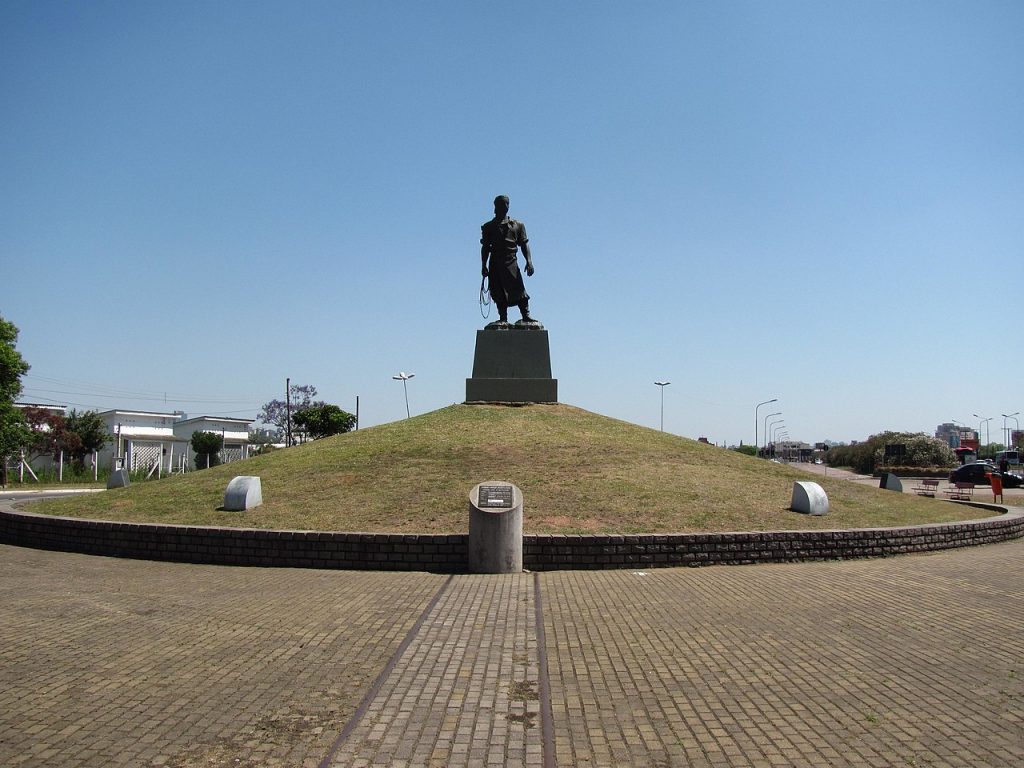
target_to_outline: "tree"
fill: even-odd
[[[20,455],[20,451],[31,443],[32,435],[25,422],[21,409],[15,408],[13,404],[22,391],[21,378],[30,368],[15,347],[19,331],[17,327],[0,316],[0,485],[7,485],[7,464],[11,456]]]
[[[24,420],[32,435],[32,442],[25,448],[30,462],[42,456],[58,458],[60,450],[61,438],[65,429],[65,419],[63,415],[46,409],[32,406],[23,409]]]
[[[870,436],[866,441],[846,446],[835,446],[826,453],[826,460],[830,466],[846,466],[864,474],[871,474],[886,463],[886,445],[901,445],[903,452],[899,459],[900,466],[922,468],[955,466],[956,462],[955,455],[945,442],[922,433],[886,432]]]
[[[63,430],[58,439],[58,450],[63,450],[66,455],[70,456],[74,465],[80,469],[84,466],[85,457],[100,450],[111,438],[102,419],[96,411],[87,411],[79,412],[73,409],[64,418]]]
[[[222,435],[214,432],[194,431],[191,437],[191,446],[196,455],[195,460],[196,469],[203,469],[219,465],[221,462],[219,454],[223,446],[223,440]]]
[[[343,411],[339,406],[325,403],[315,403],[293,414],[293,422],[301,429],[307,432],[313,440],[333,435],[349,432],[355,426],[356,418],[353,414]]]
[[[983,459],[992,461],[999,452],[1007,449],[1002,443],[989,443],[980,447],[977,453],[979,459]]]
[[[271,425],[277,428],[279,435],[284,436],[288,430],[288,402],[276,399],[264,404],[258,416],[258,420],[265,425]],[[311,385],[290,385],[289,392],[292,418],[299,411],[314,405],[313,399],[317,394],[317,389]]]

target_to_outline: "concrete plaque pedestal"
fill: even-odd
[[[469,570],[474,573],[517,573],[523,570],[523,498],[520,489],[513,484],[505,481],[488,481],[473,488],[470,494],[469,514],[468,559]]]
[[[547,330],[509,328],[504,330],[479,330],[477,334],[472,378],[466,379],[466,402],[557,403],[557,380],[551,377],[550,350]]]

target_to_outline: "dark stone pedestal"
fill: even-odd
[[[510,328],[506,330],[477,330],[476,345],[472,378],[466,379],[466,402],[557,403],[557,380],[552,378],[548,332],[544,330]]]
[[[903,493],[903,489],[901,481],[895,474],[889,473],[884,473],[881,475],[879,488]]]

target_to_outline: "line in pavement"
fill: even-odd
[[[454,575],[448,577],[428,604],[407,634],[378,677],[370,688],[328,752],[320,763],[318,768],[329,768],[335,754],[343,743],[358,725],[366,713],[371,703],[405,652],[416,636],[430,614],[436,606],[454,578]]]
[[[535,626],[539,671],[539,685],[540,709],[543,751],[543,762],[544,768],[555,768],[555,751],[553,717],[544,625],[540,573],[534,573],[534,586]]]

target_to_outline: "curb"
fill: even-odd
[[[0,510],[0,543],[33,548],[106,556],[191,563],[241,566],[460,573],[468,570],[468,534],[393,534],[217,528],[114,522],[41,515],[22,511]],[[937,523],[911,527],[840,530],[621,535],[525,535],[523,539],[523,567],[530,571],[616,569],[792,562],[880,557],[988,544],[1024,537],[1024,510],[1012,511],[997,505],[970,503],[966,505],[998,513],[993,517],[953,523]]]

